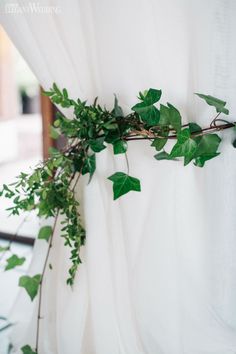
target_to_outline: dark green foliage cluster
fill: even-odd
[[[99,105],[97,97],[91,106],[85,101],[71,99],[66,89],[61,90],[54,83],[52,88],[45,93],[54,103],[64,108],[69,108],[73,110],[74,118],[70,119],[63,114],[58,112],[51,130],[51,136],[55,139],[62,135],[67,139],[67,145],[61,152],[54,148],[50,148],[50,158],[40,164],[29,174],[21,173],[12,185],[4,185],[1,194],[13,200],[13,206],[9,209],[13,215],[18,214],[23,211],[37,210],[39,216],[45,218],[62,216],[62,235],[65,240],[65,245],[71,246],[71,257],[72,265],[69,271],[68,284],[72,284],[77,268],[81,261],[79,254],[80,247],[85,244],[85,231],[80,219],[78,208],[79,204],[75,196],[75,187],[81,175],[87,175],[90,182],[96,169],[96,154],[104,150],[111,143],[114,154],[125,154],[127,162],[127,173],[120,171],[116,172],[111,176],[107,176],[112,183],[114,200],[131,191],[141,191],[141,185],[139,179],[129,175],[127,152],[128,146],[127,141],[149,139],[151,145],[157,152],[154,157],[158,160],[175,160],[182,157],[185,165],[193,161],[196,166],[203,167],[207,161],[219,155],[218,147],[222,139],[215,133],[219,128],[218,122],[224,122],[227,127],[235,126],[234,124],[218,118],[220,113],[227,114],[229,113],[225,102],[209,95],[197,94],[204,101],[215,108],[217,115],[213,120],[209,128],[203,128],[195,123],[183,124],[181,114],[175,106],[169,103],[157,106],[162,94],[161,90],[151,89],[139,93],[139,102],[132,107],[132,112],[125,116],[115,95],[114,107],[110,110]],[[7,260],[6,270],[22,265],[25,259],[12,254]],[[40,230],[38,238],[50,242],[54,229],[47,225]],[[169,140],[173,141],[169,152],[163,150]],[[36,284],[35,279],[27,279],[29,285]],[[24,286],[26,279],[20,282],[20,286]],[[1,252],[7,251],[2,248]],[[32,301],[35,296],[31,296]]]
[[[110,143],[113,147],[114,154],[125,154],[127,165],[127,173],[119,171],[107,177],[112,183],[114,200],[131,191],[141,192],[140,180],[129,175],[129,166],[127,154],[128,145],[127,141],[148,139],[156,152],[155,160],[176,160],[183,157],[184,165],[193,162],[195,166],[202,167],[209,160],[219,155],[218,150],[221,140],[216,131],[236,126],[235,124],[219,118],[220,113],[229,114],[225,102],[209,95],[196,94],[209,105],[214,107],[217,113],[209,127],[204,129],[194,122],[183,124],[181,115],[177,108],[170,103],[157,105],[160,100],[162,94],[161,90],[151,89],[139,93],[139,102],[132,107],[132,112],[125,116],[115,95],[114,107],[110,110],[98,104],[97,99],[90,105],[80,99],[74,100],[70,98],[66,89],[60,90],[55,83],[52,88],[44,94],[54,103],[64,108],[71,108],[74,113],[73,119],[69,119],[63,114],[58,112],[51,130],[51,135],[55,140],[62,135],[67,139],[67,146],[61,151],[51,147],[49,159],[41,163],[29,174],[21,173],[11,185],[4,185],[0,194],[13,200],[13,205],[9,210],[13,215],[17,215],[21,212],[36,210],[39,216],[46,219],[52,217],[57,219],[59,215],[61,219],[61,231],[66,245],[71,248],[71,260],[72,264],[69,270],[68,284],[72,285],[80,262],[80,249],[85,243],[85,230],[82,224],[78,210],[79,204],[75,195],[75,188],[81,175],[88,175],[88,181],[90,182],[96,169],[96,154],[106,149]],[[50,243],[44,269],[42,275],[22,276],[19,281],[19,286],[23,287],[33,301],[41,288],[56,223],[55,221],[54,227],[45,224],[39,231],[38,238]],[[6,261],[5,271],[24,264],[25,258],[12,254]],[[38,339],[35,352],[29,345],[22,347],[22,354],[37,354]],[[0,246],[0,253],[4,254],[11,251],[9,246],[5,247]],[[169,146],[169,151],[164,150],[165,146]],[[167,145],[168,140],[175,143]],[[39,322],[36,333],[39,334]],[[39,295],[39,305],[41,302],[41,295]],[[40,305],[38,314],[40,319]],[[53,269],[50,263],[48,268]],[[236,142],[232,143],[236,148]]]

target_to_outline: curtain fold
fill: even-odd
[[[141,179],[142,192],[129,194],[116,201],[112,201],[112,187],[106,177],[117,171],[127,171],[124,156],[113,157],[109,148],[98,154],[96,172],[90,185],[84,178],[78,192],[87,231],[87,242],[83,252],[83,263],[78,272],[74,288],[66,286],[69,253],[59,235],[59,225],[50,258],[53,269],[47,271],[43,295],[43,318],[41,325],[40,354],[230,354],[236,353],[236,219],[233,214],[236,209],[236,152],[230,144],[234,133],[225,131],[221,134],[223,139],[222,154],[202,169],[192,166],[183,167],[180,162],[167,161],[157,162],[153,157],[154,153],[148,142],[129,142],[130,174]],[[226,100],[230,109],[230,119],[236,120],[236,44],[236,4],[234,0],[105,0],[72,0],[68,3],[62,0],[43,0],[38,2],[42,7],[52,6],[57,9],[52,14],[28,11],[31,1],[14,1],[22,13],[7,13],[6,8],[12,1],[3,0],[0,5],[0,21],[46,90],[55,82],[61,87],[66,87],[72,97],[92,100],[98,95],[101,103],[110,107],[113,102],[113,92],[117,94],[120,104],[127,111],[136,101],[137,92],[151,87],[163,89],[163,103],[168,100],[180,109],[185,121],[194,121],[208,127],[214,110],[193,96],[194,91],[209,94]],[[37,299],[31,304],[24,292],[20,291],[19,298],[10,315],[17,324],[12,335],[16,353],[20,353],[20,347],[26,343],[34,346]],[[45,251],[39,239],[35,244],[34,256],[29,272],[34,275],[41,270]]]

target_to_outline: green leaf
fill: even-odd
[[[212,96],[208,95],[200,94],[201,93],[196,93],[196,95],[205,100],[208,105],[213,106],[214,106],[217,112],[219,113],[223,113],[227,115],[229,114],[229,111],[226,107],[225,109],[226,102]]]
[[[162,93],[162,91],[160,90],[155,89],[151,88],[146,92],[143,99],[147,105],[152,105],[159,101],[161,97]]]
[[[151,105],[147,106],[144,101],[143,103],[138,103],[136,106],[132,107],[132,111],[133,110],[140,115],[140,116],[143,121],[144,122],[151,126],[156,125],[158,124],[160,116],[160,112],[159,111],[155,106]]]
[[[50,134],[51,138],[56,139],[54,140],[58,139],[58,138],[60,135],[58,131],[57,132],[57,128],[56,130],[53,126],[50,126]]]
[[[194,164],[199,167],[203,167],[206,161],[207,161],[218,156],[221,153],[213,153],[209,154],[206,154],[195,158]]]
[[[89,145],[92,150],[97,153],[105,149],[107,147],[104,144],[104,137],[102,137],[92,140],[89,141]]]
[[[82,169],[82,173],[83,175],[87,173],[91,174],[90,175],[89,182],[90,182],[96,169],[96,157],[94,153],[93,155],[89,156],[85,159],[83,168]]]
[[[141,98],[144,100],[140,103],[139,103],[132,107],[132,111],[133,110],[140,115],[141,119],[146,123],[151,126],[156,125],[159,121],[160,117],[160,113],[159,111],[153,104],[159,101],[160,98],[162,93],[161,90],[151,89],[150,88],[144,97],[142,94]]]
[[[54,92],[50,91],[44,91],[42,92],[44,96],[50,97],[50,96],[54,95]]]
[[[187,165],[194,157],[197,148],[197,144],[195,140],[191,138],[190,132],[189,128],[185,128],[187,129],[183,129],[178,135],[177,138],[178,138],[177,142],[172,149],[170,153],[171,157],[179,157],[184,156],[185,158],[184,165]]]
[[[115,116],[115,117],[119,118],[117,117],[124,117],[124,115],[121,107],[119,106],[117,97],[115,94],[114,108],[112,112]]]
[[[194,123],[190,122],[192,123],[189,123],[189,129],[191,134],[194,133],[201,132],[202,130],[202,129],[198,124]]]
[[[154,139],[154,140],[151,145],[152,147],[156,147],[154,148],[158,151],[162,150],[166,143],[168,139],[162,138],[158,138]]]
[[[57,83],[53,83],[53,89],[55,92],[56,93],[59,95],[61,95],[61,92],[56,84]]]
[[[196,151],[195,156],[205,155],[208,154],[212,154],[216,153],[218,148],[221,141],[221,138],[216,134],[206,134],[201,137],[200,143],[199,143]]]
[[[21,350],[23,354],[37,354],[37,352],[32,349],[29,345],[26,345],[22,347]]]
[[[118,199],[121,196],[129,192],[130,191],[136,191],[140,192],[141,191],[141,187],[139,179],[130,176],[122,172],[116,172],[116,173],[109,177],[107,178],[113,182],[113,194],[114,200]]]
[[[38,235],[38,239],[42,239],[47,241],[47,243],[52,235],[53,231],[53,230],[51,226],[44,226],[40,228]]]
[[[166,153],[168,152],[163,151],[159,153],[155,155],[154,154],[154,158],[157,160],[177,160],[169,155],[171,154]]]
[[[126,152],[128,147],[128,145],[126,141],[122,140],[118,140],[113,143],[113,148],[114,154],[121,154]]]
[[[21,258],[14,254],[11,257],[6,260],[7,264],[5,268],[5,271],[10,270],[18,266],[21,266],[25,261],[26,260],[25,257],[21,257]]]
[[[26,292],[27,292],[31,299],[32,302],[36,296],[37,296],[41,280],[41,275],[39,274],[36,275],[32,277],[28,276],[21,276],[19,280],[19,286],[25,288]]]
[[[203,167],[206,161],[218,156],[221,153],[217,152],[221,139],[217,134],[207,134],[202,136],[199,143],[198,144],[195,154],[195,160],[194,164],[199,167]]]
[[[162,126],[169,126],[170,124],[170,109],[166,106],[162,104],[160,104],[160,116],[159,125]]]
[[[169,108],[169,121],[171,126],[175,129],[177,133],[180,132],[182,123],[180,122],[182,121],[181,116],[179,112],[174,106],[169,103],[167,103],[167,104]]]
[[[68,99],[68,92],[64,87],[62,91],[62,92],[65,99]]]

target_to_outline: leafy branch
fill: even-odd
[[[181,114],[175,106],[169,103],[158,105],[162,94],[161,90],[151,89],[139,93],[139,102],[131,108],[131,112],[125,115],[115,95],[114,106],[111,110],[99,105],[97,97],[91,105],[85,101],[71,99],[66,89],[61,89],[54,83],[52,88],[44,93],[56,104],[64,108],[72,108],[75,116],[71,120],[58,111],[50,134],[54,140],[64,135],[68,144],[60,151],[54,148],[50,148],[50,157],[45,161],[38,164],[30,174],[21,173],[11,185],[3,185],[1,195],[11,199],[13,204],[9,209],[11,214],[18,215],[22,212],[36,210],[39,216],[45,219],[55,217],[54,226],[46,225],[39,230],[38,238],[48,242],[48,248],[42,272],[31,277],[25,276],[20,278],[19,285],[25,289],[32,301],[39,294],[38,317],[35,352],[28,344],[21,349],[24,354],[34,354],[38,352],[41,311],[42,286],[52,245],[56,222],[60,215],[61,223],[61,235],[64,239],[64,244],[71,248],[71,266],[69,270],[68,284],[73,285],[76,272],[81,261],[80,256],[80,249],[85,243],[86,233],[78,211],[79,203],[75,195],[75,189],[81,175],[88,175],[88,182],[91,181],[96,170],[96,155],[106,149],[108,145],[112,145],[114,155],[124,154],[127,166],[127,173],[119,171],[107,177],[112,183],[114,201],[131,191],[141,192],[141,184],[139,179],[130,175],[128,156],[128,141],[139,140],[149,140],[155,152],[154,159],[159,160],[172,160],[183,159],[185,165],[193,162],[195,166],[203,167],[207,161],[218,156],[221,139],[217,132],[222,130],[235,127],[235,123],[220,118],[221,113],[228,116],[229,112],[224,101],[209,95],[196,94],[209,105],[215,108],[217,114],[210,122],[209,126],[203,128],[194,122],[183,124]],[[25,260],[13,254],[8,260],[6,270],[22,265]],[[2,252],[9,251],[10,245],[6,249],[2,248]],[[236,146],[235,140],[232,146]],[[168,151],[164,150],[167,145]]]

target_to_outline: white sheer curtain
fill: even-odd
[[[236,197],[236,152],[230,145],[233,133],[225,132],[221,135],[226,143],[222,147],[223,154],[202,169],[192,166],[182,167],[180,163],[155,161],[149,143],[139,142],[129,143],[130,173],[142,180],[142,193],[131,193],[116,202],[112,201],[111,183],[105,179],[116,170],[126,170],[124,157],[115,157],[107,150],[98,154],[97,171],[90,186],[84,185],[80,192],[87,232],[87,241],[80,270],[73,291],[65,285],[68,265],[68,255],[58,234],[55,240],[50,261],[54,269],[48,271],[44,286],[43,303],[43,318],[39,354],[236,354]],[[61,87],[67,87],[72,96],[92,99],[98,95],[103,103],[109,106],[113,100],[113,93],[117,93],[121,105],[126,109],[136,102],[136,92],[150,87],[163,88],[163,101],[167,100],[179,107],[185,119],[208,125],[213,110],[194,97],[193,92],[203,92],[227,100],[233,121],[236,116],[236,20],[236,2],[232,0],[69,0],[46,0],[37,2],[43,6],[58,6],[58,13],[44,14],[26,11],[31,1],[15,1],[23,10],[21,14],[6,13],[5,5],[12,1],[1,1],[0,20],[46,90],[55,81]],[[13,336],[16,349],[27,343],[34,345],[35,317],[37,301],[31,304],[24,292],[19,292],[19,299],[12,312],[12,319],[17,322]],[[30,274],[40,273],[44,245],[39,240],[36,244]]]

